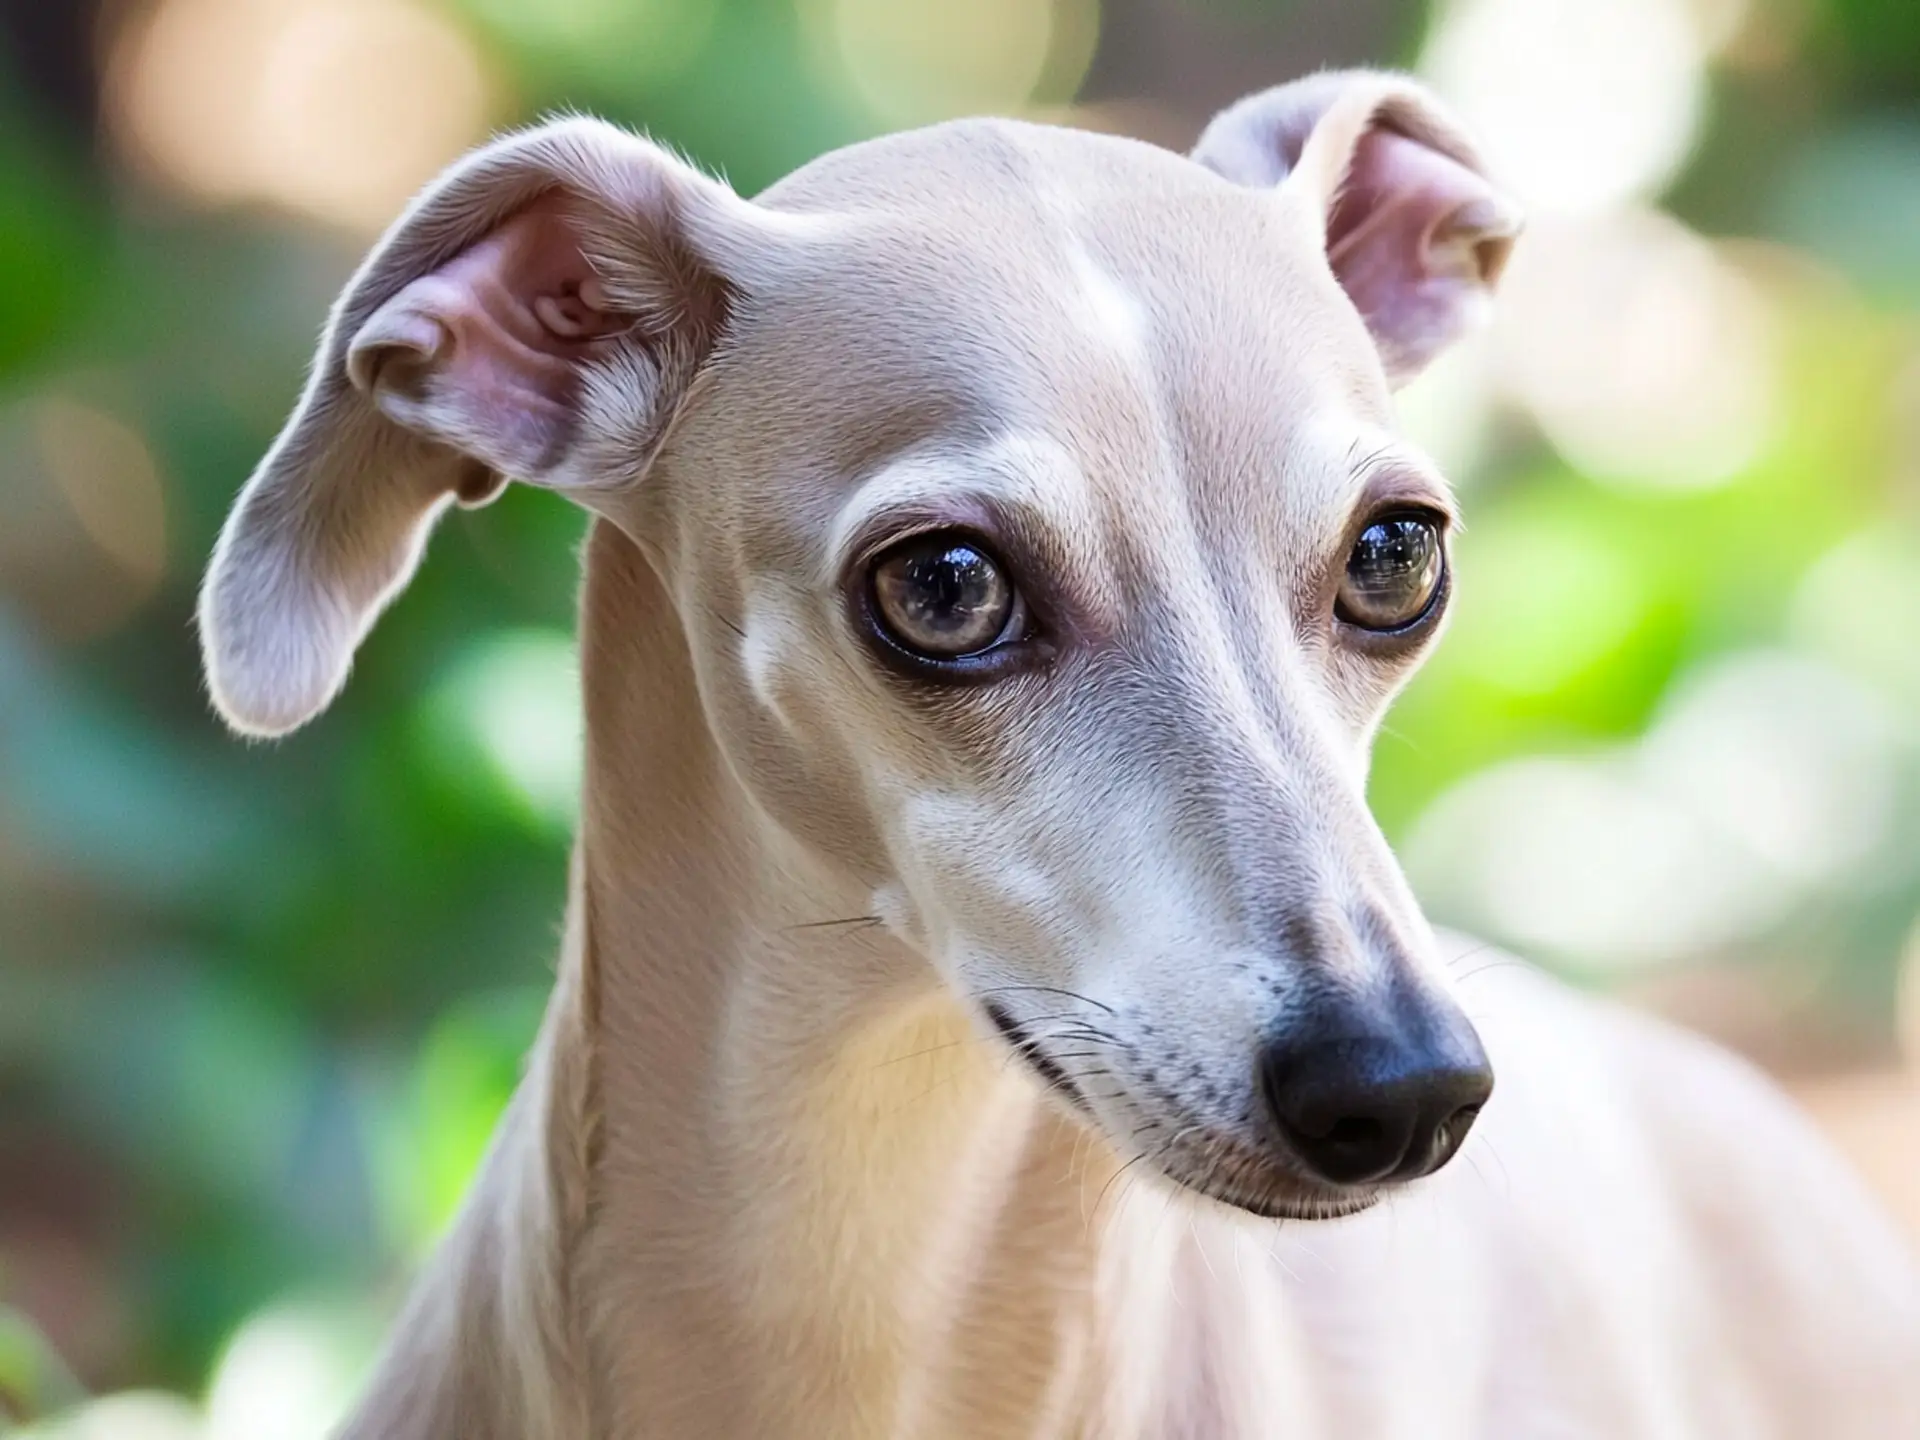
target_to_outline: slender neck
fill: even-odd
[[[593,552],[586,610],[588,760],[580,903],[596,1008],[593,1024],[600,1148],[592,1182],[594,1223],[573,1260],[589,1322],[585,1340],[607,1434],[769,1434],[791,1425],[794,1396],[827,1392],[835,1410],[813,1434],[912,1434],[912,1410],[944,1399],[915,1393],[919,1380],[940,1374],[921,1359],[965,1309],[963,1256],[976,1255],[1036,1145],[1058,1137],[1061,1124],[975,1035],[922,960],[880,928],[859,924],[871,896],[786,840],[731,777],[702,715],[680,627],[646,564],[612,540]]]
[[[696,1437],[1178,1433],[1122,1414],[1163,1402],[1121,1381],[1105,1318],[1178,1264],[1175,1244],[1104,1244],[1115,1227],[1096,1218],[1118,1164],[1109,1149],[1059,1116],[1002,1054],[984,1045],[920,957],[879,928],[857,924],[871,897],[785,840],[734,779],[708,732],[681,629],[653,573],[632,546],[602,525],[591,542],[582,626],[588,745],[583,817],[559,984],[533,1064],[466,1212],[421,1286],[351,1437]],[[1129,1337],[1165,1353],[1167,1315]]]

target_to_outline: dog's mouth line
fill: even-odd
[[[1149,1153],[1150,1162],[1170,1181],[1198,1195],[1263,1218],[1321,1221],[1342,1218],[1370,1208],[1384,1196],[1378,1185],[1338,1186],[1307,1177],[1226,1135],[1208,1134],[1196,1145],[1191,1126]]]
[[[1382,1198],[1378,1190],[1344,1194],[1328,1191],[1319,1195],[1285,1195],[1268,1186],[1255,1186],[1232,1174],[1223,1175],[1216,1169],[1200,1173],[1165,1152],[1148,1157],[1170,1182],[1195,1195],[1263,1219],[1319,1222],[1344,1218],[1372,1208]]]
[[[1081,1112],[1091,1118],[1093,1113],[1085,1097],[1061,1065],[1047,1053],[1037,1040],[999,1003],[990,1000],[982,1002],[986,1014],[995,1027],[1019,1056],[1049,1088],[1059,1094]]]

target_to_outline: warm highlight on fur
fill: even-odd
[[[1368,747],[1387,704],[1436,635],[1441,611],[1389,639],[1343,625],[1331,595],[1356,527],[1388,507],[1451,514],[1445,482],[1395,434],[1388,387],[1415,373],[1483,309],[1519,226],[1453,121],[1411,81],[1359,73],[1313,77],[1226,111],[1190,158],[1115,139],[1009,122],[967,121],[836,151],[751,202],[624,131],[571,120],[508,138],[458,166],[399,220],[341,297],[298,411],[235,505],[202,596],[211,692],[239,730],[283,734],[324,708],[448,502],[483,503],[509,477],[562,491],[594,514],[580,615],[587,767],[558,984],[526,1077],[457,1226],[421,1280],[346,1435],[351,1440],[1371,1440],[1920,1435],[1920,1287],[1911,1258],[1842,1166],[1762,1078],[1706,1045],[1429,930],[1363,802]],[[1316,1016],[1378,1017],[1392,1001],[1483,1043],[1499,1082],[1456,1159],[1430,1178],[1339,1185],[1317,1180],[1266,1112],[1259,1065]],[[861,630],[861,568],[888,543],[959,526],[1008,557],[1043,624],[1005,671],[964,684],[917,675]]]

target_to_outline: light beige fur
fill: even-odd
[[[1920,1288],[1911,1259],[1844,1169],[1765,1082],[1726,1055],[1427,927],[1363,803],[1367,749],[1383,710],[1428,641],[1388,650],[1342,638],[1328,596],[1361,508],[1384,497],[1450,509],[1442,480],[1395,433],[1387,389],[1473,318],[1516,227],[1453,124],[1409,81],[1324,75],[1228,111],[1191,159],[1111,138],[1005,122],[955,123],[830,154],[751,203],[636,137],[579,119],[512,136],[462,164],[403,217],[341,298],[296,416],[237,504],[210,572],[201,615],[214,699],[240,730],[281,734],[323,708],[448,500],[484,501],[506,475],[564,491],[594,513],[581,611],[587,771],[558,985],[528,1072],[461,1218],[425,1274],[345,1435],[353,1440],[856,1440],[1493,1439],[1920,1436]],[[1457,1161],[1403,1190],[1306,1188],[1250,1122],[1256,1045],[1300,1000],[1307,970],[1362,991],[1389,976],[1472,1018],[1499,1085]],[[877,536],[983,513],[1012,528],[1066,612],[1045,664],[971,687],[915,684],[878,665],[845,604],[846,575]],[[1397,203],[1433,184],[1460,196],[1415,279],[1367,268]],[[458,307],[548,263],[570,266],[584,312],[500,300],[504,341]],[[980,1016],[996,996],[1077,1087],[1062,1104]],[[1252,1209],[1348,1218],[1263,1220]]]

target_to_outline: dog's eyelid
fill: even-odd
[[[863,571],[888,552],[915,541],[943,537],[969,541],[1003,565],[1008,565],[1007,551],[992,530],[966,521],[936,520],[929,522],[906,520],[890,525],[877,526],[848,550],[849,558],[842,568],[849,572]]]
[[[1345,464],[1352,477],[1354,514],[1378,512],[1393,504],[1437,513],[1449,528],[1457,528],[1460,517],[1450,485],[1434,462],[1398,435],[1373,435],[1355,441],[1348,450]]]
[[[1355,514],[1353,527],[1357,530],[1385,519],[1409,517],[1425,520],[1444,536],[1452,533],[1457,527],[1451,508],[1438,503],[1429,495],[1420,494],[1393,495]]]
[[[1393,464],[1379,468],[1362,483],[1350,513],[1352,525],[1361,526],[1374,519],[1397,513],[1417,513],[1431,517],[1444,532],[1458,532],[1463,524],[1458,506],[1449,488],[1423,467]]]
[[[970,498],[961,501],[902,506],[865,518],[837,547],[838,557],[827,562],[841,589],[858,580],[884,553],[919,538],[946,535],[967,539],[994,559],[1027,597],[1044,610],[1055,590],[1056,551],[1043,529],[1028,518],[987,501]]]

